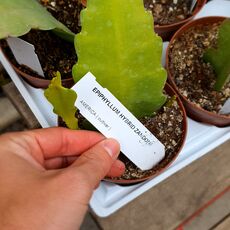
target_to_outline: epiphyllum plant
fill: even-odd
[[[93,73],[100,84],[108,89],[136,116],[150,115],[155,110],[159,109],[165,101],[166,97],[162,93],[166,78],[166,73],[161,65],[162,43],[161,38],[154,34],[152,28],[153,19],[150,13],[145,11],[142,0],[111,0],[109,1],[91,0],[87,2],[87,8],[81,13],[82,29],[81,33],[76,36],[75,43],[78,56],[78,62],[73,69],[73,77],[76,82],[89,71]]]
[[[153,19],[151,14],[144,10],[143,0],[111,0],[107,1],[95,0],[88,0],[86,9],[81,12],[81,17],[82,31],[75,37],[75,45],[78,57],[78,62],[73,69],[73,75],[75,82],[82,78],[89,71],[96,76],[97,81],[104,87],[111,91],[135,116],[142,117],[146,115],[150,115],[161,107],[166,102],[166,97],[163,93],[163,89],[166,81],[166,72],[161,64],[162,46],[162,41],[160,37],[153,33]],[[45,93],[48,100],[54,103],[59,93],[58,91],[53,91],[53,88],[58,88],[67,91],[59,86],[60,81],[53,79],[52,83]],[[65,104],[66,99],[62,98],[63,104]],[[60,108],[55,107],[55,111],[59,111]],[[67,124],[71,122],[64,119]],[[62,107],[59,100],[58,106]],[[74,116],[66,116],[71,119]],[[70,111],[75,111],[71,107]],[[67,90],[71,93],[73,91]]]
[[[24,35],[32,29],[47,30],[51,30],[59,36],[69,41],[73,41],[74,37],[74,33],[73,33],[66,27],[61,23],[54,18],[50,13],[35,0],[0,0],[0,13],[1,17],[0,24],[0,39],[6,38],[10,36],[12,37],[16,37]]]
[[[217,77],[216,80],[214,87],[215,90],[219,91],[222,89],[226,82],[228,82],[230,78],[230,26],[230,19],[225,19],[221,24],[219,28],[218,34],[217,47],[215,48],[211,48],[207,49],[203,56],[204,60],[210,63],[213,67]]]

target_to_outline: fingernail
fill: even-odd
[[[116,159],[120,151],[120,146],[118,142],[114,139],[110,139],[112,138],[104,140],[103,144],[104,148],[109,155],[114,159]]]

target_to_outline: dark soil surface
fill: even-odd
[[[39,59],[46,78],[48,79],[52,79],[55,73],[58,71],[61,73],[63,79],[72,77],[72,67],[77,61],[77,56],[75,51],[74,44],[66,41],[60,38],[51,32],[49,31],[40,31],[34,30],[21,37],[22,39],[27,41],[35,46],[35,50],[37,54]]]
[[[126,167],[125,173],[121,177],[116,179],[123,179],[127,180],[144,178],[151,175],[155,174],[169,164],[175,156],[181,146],[184,134],[183,125],[183,116],[179,106],[175,98],[169,98],[165,106],[162,107],[162,109],[151,117],[145,117],[140,120],[144,126],[156,136],[165,146],[165,150],[166,150],[164,159],[154,167],[150,170],[142,171],[136,166],[124,155],[120,153],[119,159],[125,163]]]
[[[81,3],[81,0],[39,0],[40,3],[47,8],[47,9],[57,20],[61,22],[68,27],[71,31],[75,33],[79,33],[81,29],[80,24],[80,20],[79,16],[81,11],[83,7]]]
[[[55,35],[49,31],[42,31],[32,30],[27,34],[21,37],[23,40],[27,41],[35,46],[35,50],[40,62],[46,79],[52,79],[58,70],[61,74],[63,79],[72,77],[72,67],[77,61],[77,57],[74,46],[72,43],[63,40]],[[7,41],[1,40],[0,42],[4,52],[11,62],[22,71],[26,73],[36,77],[41,78],[38,74],[26,66],[18,64],[6,42]]]
[[[190,8],[192,0],[144,0],[144,4],[146,9],[151,11],[154,17],[154,24],[157,25],[166,25],[175,23],[183,20],[191,16]]]
[[[49,31],[34,31],[36,30],[30,32],[22,38],[35,46],[35,50],[41,63],[42,68],[47,79],[52,79],[57,71],[61,72],[62,79],[71,78],[72,76],[72,69],[73,65],[77,62],[77,56],[75,51],[74,44],[68,42],[58,37]],[[81,29],[79,16],[82,9],[83,8],[80,0],[39,0],[42,5],[46,7],[49,12],[59,21],[68,27],[71,31],[75,33],[79,33]],[[19,67],[28,72],[24,67]]]
[[[209,24],[190,28],[187,32],[174,41],[170,48],[169,57],[169,68],[173,78],[181,94],[188,98],[189,101],[206,110],[214,113],[218,113],[227,99],[230,97],[230,82],[228,82],[220,92],[214,91],[214,86],[216,77],[214,71],[212,67],[209,63],[205,63],[202,58],[205,50],[210,47],[215,47],[217,42],[219,24],[216,23],[211,25]]]

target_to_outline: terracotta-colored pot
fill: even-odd
[[[166,158],[165,158],[157,165],[161,164],[165,166],[161,167],[160,168],[160,169],[152,172],[152,174],[142,178],[136,179],[131,179],[127,180],[123,179],[115,179],[117,178],[111,179],[107,178],[103,180],[107,181],[123,185],[129,185],[134,184],[145,181],[146,180],[151,179],[155,177],[161,173],[171,165],[172,163],[177,157],[183,147],[183,146],[185,142],[187,131],[187,122],[186,113],[183,104],[180,99],[179,97],[171,86],[167,83],[166,82],[165,89],[166,93],[170,96],[176,96],[176,100],[178,104],[183,115],[183,122],[182,120],[183,126],[182,128],[183,132],[182,137],[179,149],[178,150],[174,155],[171,160],[172,161],[167,162]]]
[[[166,67],[168,71],[168,81],[170,84],[177,92],[180,96],[187,112],[188,116],[197,121],[206,123],[221,127],[228,126],[230,125],[230,117],[228,116],[213,113],[203,109],[199,107],[193,103],[188,100],[185,96],[181,94],[175,82],[171,72],[169,68],[170,63],[169,62],[169,56],[170,48],[172,45],[174,40],[180,36],[182,34],[186,32],[186,30],[197,25],[204,24],[212,24],[218,22],[220,22],[227,18],[224,17],[213,16],[209,17],[206,17],[195,20],[188,23],[178,30],[172,38],[168,46],[166,53]]]
[[[81,0],[83,6],[86,7],[87,3],[87,0]]]
[[[21,70],[14,64],[13,63],[9,58],[4,51],[4,50],[0,45],[0,50],[4,53],[8,61],[19,76],[21,76],[23,80],[25,80],[27,83],[36,88],[44,88],[42,89],[48,88],[49,84],[50,84],[51,80],[46,79],[41,76],[38,77],[36,76],[31,75]],[[71,77],[62,80],[62,85],[65,87],[70,88],[73,86],[74,82],[72,76],[69,76]]]
[[[159,167],[160,169],[154,171],[152,174],[142,178],[138,179],[130,179],[128,180],[124,179],[120,179],[112,178],[114,179],[106,178],[103,180],[106,181],[119,184],[122,185],[130,185],[134,184],[150,179],[154,178],[170,166],[177,157],[184,145],[187,133],[187,122],[186,113],[183,104],[180,99],[179,97],[171,86],[167,83],[166,82],[165,89],[166,93],[170,96],[176,96],[176,100],[182,113],[183,120],[182,123],[183,124],[182,128],[183,132],[182,137],[180,142],[180,146],[177,151],[170,160],[169,162],[168,159],[164,158],[157,166],[159,166],[159,164],[161,164],[165,166]],[[63,121],[59,116],[58,119],[58,126],[66,127]]]
[[[155,25],[154,28],[155,32],[160,36],[161,36],[164,41],[166,41],[170,40],[174,33],[182,26],[191,20],[203,7],[207,1],[208,0],[197,0],[197,3],[193,11],[191,16],[185,19],[175,23],[167,25]]]

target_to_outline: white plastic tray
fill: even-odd
[[[224,128],[219,128],[212,126],[199,123],[188,118],[188,133],[185,145],[175,162],[165,171],[153,179],[136,185],[128,186],[122,186],[106,182],[101,182],[97,190],[95,191],[90,203],[92,209],[99,217],[106,217],[113,213],[131,201],[173,174],[210,151],[224,142],[230,139],[230,127]],[[9,64],[1,51],[0,54],[0,60],[30,108],[37,118],[42,127],[56,126],[56,115],[53,115],[52,108],[43,95],[43,90],[34,88],[30,86],[18,77],[18,76]],[[204,9],[200,12],[199,16],[214,15],[230,16],[230,1],[224,0],[213,0],[206,5]]]

